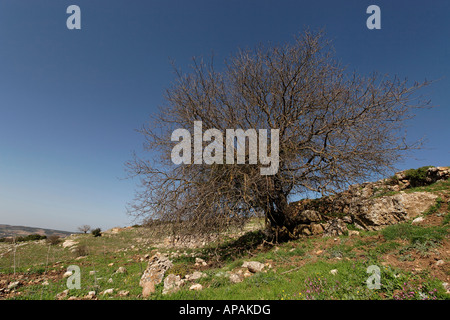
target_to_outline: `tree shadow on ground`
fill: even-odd
[[[260,252],[269,250],[272,246],[272,244],[266,241],[267,237],[265,233],[261,230],[255,230],[257,231],[252,231],[245,234],[236,239],[231,240],[205,250],[205,254],[211,258],[212,257],[217,264],[221,265],[225,262],[232,260],[231,261],[238,259],[246,255],[254,255],[256,251]]]

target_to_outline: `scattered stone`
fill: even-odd
[[[89,291],[87,295],[83,297],[85,298],[84,299],[92,300],[96,298],[96,292],[94,291]]]
[[[243,268],[247,268],[248,270],[249,271],[253,273],[261,272],[264,268],[266,266],[262,263],[255,261],[250,261],[248,262],[244,262],[242,266]]]
[[[359,236],[360,234],[360,232],[355,230],[348,230],[348,236]]]
[[[325,224],[325,226],[323,236],[326,237],[339,236],[344,234],[347,230],[347,226],[344,221],[338,218],[334,218],[330,220]]]
[[[204,273],[197,271],[196,271],[191,274],[187,274],[185,277],[185,279],[191,281],[195,281],[203,277],[207,277],[208,276]]]
[[[201,258],[195,258],[195,266],[207,266],[207,263]]]
[[[339,272],[338,271],[337,269],[332,269],[331,271],[330,269],[330,274],[335,275]]]
[[[445,263],[444,260],[439,260],[437,261],[436,261],[435,265],[438,266],[443,265]]]
[[[170,274],[165,278],[164,282],[164,286],[162,294],[168,294],[173,293],[179,290],[180,288],[184,283],[184,282],[179,275],[171,274]]]
[[[98,272],[93,270],[91,271],[89,271],[89,275],[94,275]]]
[[[73,272],[72,271],[68,271],[63,274],[63,278],[66,278],[72,276]]]
[[[65,291],[59,293],[56,295],[56,299],[59,300],[65,299],[68,295],[69,293],[69,289],[68,289],[64,290]]]
[[[250,277],[254,274],[248,270],[245,270],[243,274],[244,278]]]
[[[42,282],[42,285],[47,286],[49,285],[49,282],[46,280]]]
[[[115,264],[113,263],[109,263],[108,266],[113,266]]]
[[[227,277],[230,275],[222,271],[220,271],[216,273],[215,276],[218,277]]]
[[[450,284],[446,283],[448,282],[443,282],[442,284],[444,288],[445,291],[446,289],[446,293],[449,294],[450,294]]]
[[[238,283],[243,281],[244,279],[244,278],[243,274],[237,273],[231,273],[229,277],[230,281],[233,283]]]
[[[110,278],[106,281],[109,283],[113,283],[113,279],[111,278]]]
[[[424,218],[422,217],[419,217],[415,218],[412,222],[412,224],[415,224],[420,223],[424,221]]]
[[[114,288],[112,288],[104,290],[101,294],[103,295],[112,294],[114,293]]]
[[[129,291],[123,290],[122,290],[118,292],[118,295],[122,297],[128,296],[129,295]]]
[[[124,267],[119,267],[116,271],[115,273],[120,273],[125,274],[127,273],[127,269]]]
[[[17,281],[13,282],[9,283],[9,284],[7,288],[10,290],[17,288],[20,284],[20,281]]]
[[[191,290],[195,291],[199,291],[203,289],[203,286],[200,284],[193,284],[189,289],[189,290],[193,291]]]

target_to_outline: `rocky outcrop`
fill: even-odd
[[[396,173],[393,177],[373,182],[368,182],[352,185],[345,191],[334,195],[312,200],[304,200],[291,204],[291,216],[297,225],[293,233],[298,236],[306,236],[320,234],[327,236],[336,236],[347,232],[347,224],[354,224],[357,228],[369,230],[377,230],[385,226],[394,224],[411,219],[418,216],[436,202],[438,196],[429,192],[407,192],[410,187],[422,186],[449,179],[450,167],[424,167],[416,170],[407,170]]]
[[[155,286],[160,283],[161,283],[164,277],[166,271],[173,266],[172,262],[170,261],[168,257],[158,252],[149,259],[148,265],[141,278],[139,285],[143,287],[142,296],[147,297],[151,294],[155,292]]]
[[[351,210],[351,214],[356,227],[368,230],[377,230],[385,226],[394,224],[411,219],[423,212],[427,210],[430,206],[434,204],[438,196],[428,192],[424,192],[408,193],[403,192],[390,196],[386,196],[373,199],[362,200],[361,203],[355,206]]]

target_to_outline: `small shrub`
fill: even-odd
[[[389,178],[385,180],[385,185],[390,185],[392,186],[397,185],[399,184],[399,180],[397,176],[395,175],[394,175]]]
[[[60,243],[60,241],[61,241],[59,236],[57,235],[51,235],[46,239],[48,244],[52,245],[56,245]]]
[[[449,212],[447,213],[446,213],[443,219],[442,224],[444,226],[448,225],[449,223],[450,225],[450,212]]]
[[[413,187],[422,186],[427,184],[427,170],[434,166],[425,166],[417,169],[410,169],[405,172],[405,176],[409,181],[411,186]]]
[[[100,228],[95,228],[97,229],[93,229],[91,232],[94,237],[98,237],[102,235],[101,230]]]
[[[89,250],[87,246],[85,245],[80,245],[75,248],[74,253],[76,257],[87,256],[89,252]]]
[[[190,269],[188,265],[184,263],[180,263],[182,264],[177,264],[173,266],[169,269],[167,270],[167,274],[171,274],[178,275],[182,278],[187,274],[190,273]]]

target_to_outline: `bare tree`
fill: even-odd
[[[166,102],[140,131],[145,137],[144,150],[151,153],[151,160],[136,156],[126,164],[130,175],[140,177],[142,186],[130,208],[132,214],[155,221],[165,221],[181,228],[195,232],[219,230],[246,217],[260,214],[264,216],[269,230],[280,237],[291,236],[296,223],[289,211],[289,196],[313,192],[325,195],[341,190],[349,185],[388,172],[410,149],[419,147],[419,142],[407,143],[404,130],[405,121],[413,117],[412,109],[430,104],[415,96],[417,90],[430,82],[408,84],[408,80],[374,74],[364,76],[349,72],[334,58],[334,51],[321,32],[306,31],[291,43],[280,45],[259,46],[252,50],[241,50],[225,62],[224,71],[215,71],[213,62],[194,59],[191,72],[186,74],[176,69],[176,80],[166,92]],[[184,128],[193,132],[194,121],[202,121],[203,130],[214,128],[224,132],[228,129],[279,129],[279,169],[274,175],[261,175],[260,169],[264,164],[224,164],[188,164],[175,165],[171,160],[171,152],[174,145],[170,136],[176,128]]]
[[[81,232],[86,233],[92,228],[88,225],[81,225],[83,226],[78,227],[78,230]]]

